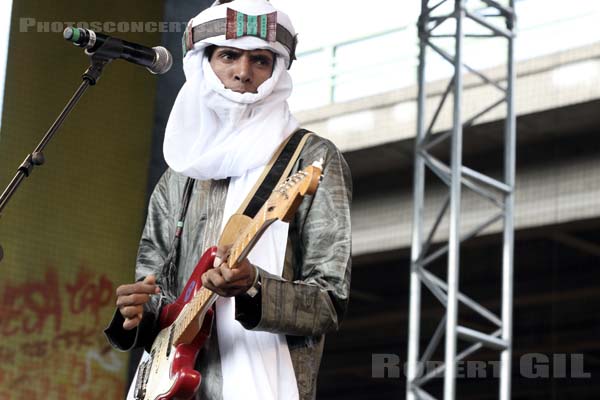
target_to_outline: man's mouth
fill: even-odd
[[[256,91],[246,87],[242,88],[237,87],[235,88],[227,88],[235,92],[240,93],[248,93],[246,92],[256,93]]]

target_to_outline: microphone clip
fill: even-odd
[[[99,79],[104,67],[111,61],[120,57],[123,52],[123,42],[118,39],[110,37],[95,51],[91,54],[86,48],[85,52],[90,58],[91,62],[91,66],[87,69],[83,75],[83,79],[89,82],[91,86],[95,85],[98,80]]]

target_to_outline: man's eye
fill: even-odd
[[[268,59],[264,58],[258,58],[257,60],[256,58],[256,63],[260,65],[267,66],[271,65],[271,63]]]
[[[235,59],[235,54],[229,53],[222,53],[220,57],[225,60],[231,60]]]

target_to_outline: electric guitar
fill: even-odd
[[[193,396],[200,386],[201,380],[200,373],[194,367],[198,353],[210,335],[214,311],[212,307],[218,295],[202,286],[201,275],[213,266],[217,247],[210,247],[202,256],[181,294],[175,302],[164,307],[159,318],[160,331],[154,341],[148,357],[139,364],[134,389],[134,399],[139,400],[154,400],[187,399]],[[300,204],[303,196],[314,194],[320,181],[323,161],[319,161],[290,177],[277,187],[254,218],[235,213],[229,220],[219,241],[219,245],[232,247],[228,261],[230,268],[236,268],[246,257],[266,229],[277,220],[289,222]]]

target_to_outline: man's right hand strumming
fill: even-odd
[[[128,330],[133,329],[139,325],[141,321],[143,313],[143,305],[149,301],[151,295],[160,293],[160,289],[156,284],[156,279],[154,275],[149,275],[142,281],[137,282],[133,284],[120,285],[116,290],[117,300],[116,304],[121,314],[124,318],[123,329]]]

